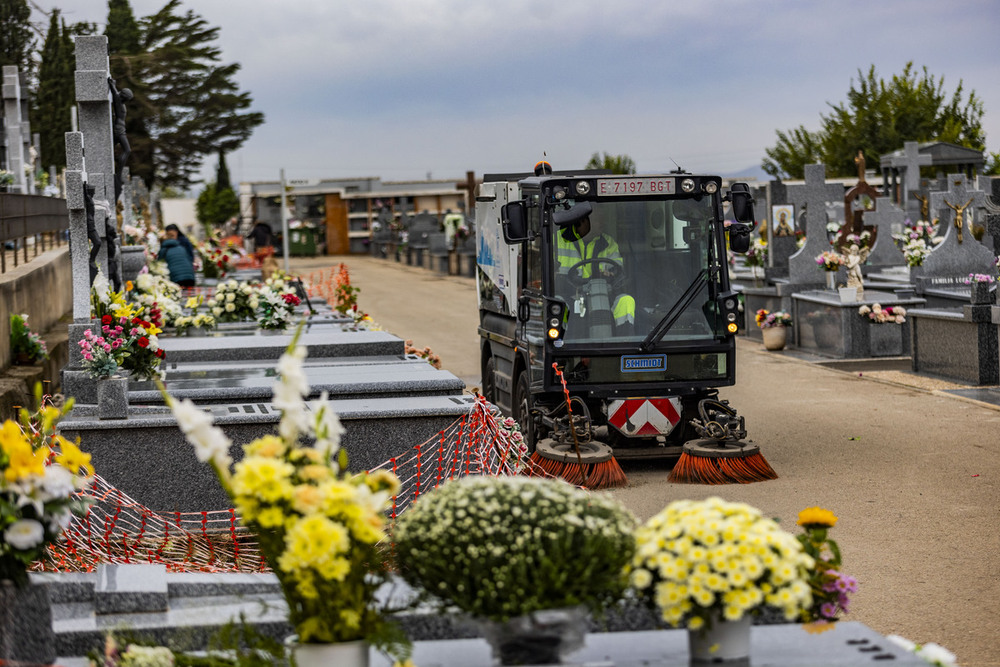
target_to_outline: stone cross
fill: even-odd
[[[797,211],[805,210],[805,242],[801,249],[789,258],[789,281],[794,284],[821,284],[824,278],[815,261],[815,257],[825,250],[831,250],[827,237],[826,225],[827,221],[826,206],[827,202],[840,202],[844,197],[844,187],[840,184],[825,184],[825,165],[805,165],[805,185],[787,185],[788,201],[796,206]]]
[[[87,183],[95,188],[94,199],[96,224],[99,236],[108,240],[104,245],[106,256],[99,259],[98,264],[112,283],[116,291],[121,289],[120,241],[117,232],[117,223],[114,205],[114,154],[112,128],[111,94],[109,86],[110,75],[107,37],[102,34],[75,37],[75,48],[77,69],[75,73],[75,93],[78,109],[78,121],[80,130],[83,134],[86,151]]]
[[[945,236],[946,240],[951,236],[955,236],[957,243],[961,243],[965,240],[963,227],[967,227],[971,237],[973,216],[972,210],[986,207],[989,198],[985,192],[969,187],[965,174],[949,174],[948,179],[948,189],[943,192],[936,192],[931,195],[931,215],[937,214],[939,221],[938,233]],[[944,232],[946,223],[948,232]]]
[[[27,194],[31,192],[31,180],[26,176],[24,167],[28,164],[27,160],[30,143],[30,128],[27,121],[27,117],[22,115],[22,106],[20,76],[16,65],[4,65],[2,70],[3,125],[5,130],[4,142],[7,156],[6,169],[14,174],[14,183],[8,186],[9,191]]]
[[[72,281],[73,305],[73,318],[75,324],[84,324],[90,321],[90,288],[92,280],[90,266],[90,246],[88,233],[86,205],[84,191],[87,176],[85,166],[83,140],[83,134],[79,132],[67,132],[65,136],[67,163],[65,174],[66,192],[66,201],[69,214],[69,245]],[[71,345],[71,350],[75,349],[76,345]]]
[[[125,225],[134,225],[133,200],[133,186],[129,168],[124,166],[121,173],[122,187],[121,201],[122,203],[122,231]]]
[[[865,225],[874,226],[876,231],[876,242],[868,259],[869,267],[902,266],[906,264],[903,253],[897,246],[891,237],[895,229],[898,234],[905,224],[906,216],[905,212],[894,204],[891,197],[877,197],[874,211],[866,211],[863,215]]]
[[[951,207],[962,208],[964,214],[971,209],[984,207],[987,201],[987,193],[969,188],[964,174],[949,174],[947,191],[931,193],[931,216],[937,214],[939,219],[938,234],[944,236],[942,243],[931,252],[923,262],[923,275],[928,278],[961,279],[972,273],[995,274],[996,270],[994,252],[978,241],[970,234],[961,242],[955,225],[956,211]],[[940,279],[932,282],[941,283]]]
[[[914,214],[918,207],[911,205],[912,196],[920,192],[920,166],[932,164],[932,156],[919,153],[919,143],[914,141],[904,143],[902,155],[890,157],[890,163],[892,167],[902,171],[903,179],[902,184],[903,190],[899,197],[898,201],[908,213]]]

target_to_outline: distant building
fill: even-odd
[[[377,177],[349,179],[288,180],[286,196],[290,219],[295,227],[302,225],[316,228],[321,246],[326,255],[354,254],[367,253],[374,222],[391,216],[394,221],[401,221],[405,216],[426,212],[442,217],[446,211],[465,212],[466,188],[456,180],[383,182]],[[256,221],[266,222],[278,233],[282,228],[280,181],[241,183],[239,187],[241,218],[241,229],[248,231]]]

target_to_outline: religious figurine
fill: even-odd
[[[122,171],[128,160],[131,150],[126,131],[126,108],[125,103],[133,100],[133,92],[127,88],[118,91],[114,80],[110,76],[108,80],[112,98],[111,106],[113,119],[113,142],[121,146],[122,152],[115,169],[115,202],[117,202],[122,190]]]
[[[918,200],[921,204],[921,219],[929,222],[929,198],[921,196],[919,193],[914,193],[914,198]]]
[[[94,195],[96,191],[95,186],[84,183],[84,204],[86,219],[88,237],[91,243],[91,249],[89,257],[90,283],[92,285],[98,273],[98,267],[96,263],[96,259],[102,248],[102,239],[98,234],[96,229]]]
[[[965,204],[959,207],[952,204],[946,200],[942,200],[948,207],[955,211],[955,220],[954,224],[957,229],[957,239],[959,243],[963,243],[964,210],[972,203],[973,199],[971,197]],[[972,231],[972,224],[970,220],[970,234]]]
[[[854,159],[855,164],[858,166],[858,179],[859,183],[864,183],[865,179],[866,163],[863,151],[859,150],[857,155]]]
[[[860,300],[863,289],[863,280],[861,266],[867,259],[870,252],[870,248],[860,248],[858,244],[853,243],[844,251],[845,264],[847,271],[847,287],[857,287]]]

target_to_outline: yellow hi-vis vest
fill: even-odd
[[[557,233],[557,243],[556,256],[561,272],[566,272],[581,261],[599,258],[604,258],[616,261],[620,264],[622,260],[620,249],[616,241],[611,237],[605,234],[600,234],[593,240],[589,242],[577,236],[574,240],[567,240],[562,233]],[[635,317],[635,301],[633,297],[623,293],[617,297],[612,308],[613,316],[617,326],[627,322],[634,323]],[[593,271],[593,265],[589,264],[578,269],[582,278],[589,279]],[[576,236],[574,229],[569,232]]]

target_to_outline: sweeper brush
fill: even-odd
[[[627,479],[620,465],[614,457],[610,446],[592,439],[591,419],[585,403],[578,398],[570,396],[563,374],[557,365],[552,365],[562,384],[565,401],[558,409],[566,408],[566,416],[553,420],[558,424],[551,437],[539,440],[530,460],[546,474],[559,477],[572,484],[595,490],[627,486]],[[573,412],[574,402],[577,406],[578,413]]]
[[[702,439],[689,441],[683,446],[681,455],[668,477],[668,482],[716,485],[720,484],[747,483],[771,480],[779,477],[760,452],[759,447],[751,441],[745,440],[744,420],[727,403],[713,399],[704,399],[698,405],[700,420],[691,420],[692,425]]]

